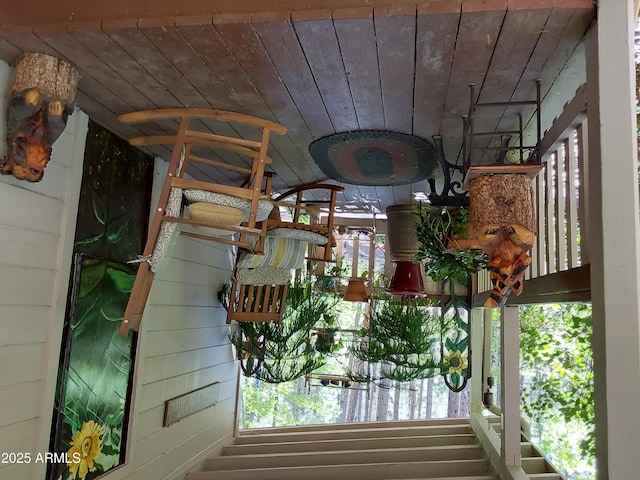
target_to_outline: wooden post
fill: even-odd
[[[637,478],[640,444],[632,440],[640,430],[640,416],[637,411],[640,400],[640,226],[638,212],[637,151],[633,52],[635,19],[632,2],[614,2],[598,2],[597,23],[587,32],[586,39],[589,167],[588,174],[589,238],[595,381],[595,418],[597,476],[599,480]]]
[[[501,450],[501,456],[503,463],[506,467],[519,467],[521,463],[521,450],[520,446],[521,440],[520,414],[519,353],[519,307],[508,307],[501,310],[501,397],[502,419]]]

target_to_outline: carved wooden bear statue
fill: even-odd
[[[19,179],[37,183],[42,180],[45,168],[50,158],[53,144],[65,128],[70,113],[70,108],[64,100],[47,98],[38,89],[32,88],[19,92],[12,91],[8,104],[7,121],[7,142],[8,152],[6,157],[0,159],[0,173],[7,175],[11,174]]]

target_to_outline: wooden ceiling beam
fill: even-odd
[[[240,14],[249,15],[265,12],[302,12],[310,10],[331,9],[329,10],[372,8],[388,8],[392,11],[399,8],[419,6],[423,9],[439,13],[450,12],[454,9],[470,11],[549,8],[550,1],[555,8],[593,8],[592,0],[433,0],[419,2],[415,0],[241,0],[233,2],[225,0],[212,0],[205,2],[198,0],[183,0],[179,2],[172,0],[116,0],[108,2],[88,2],[84,0],[62,0],[55,2],[43,2],[39,0],[7,0],[0,25],[36,25],[44,23],[68,23],[101,20],[132,19],[145,19],[147,23],[149,17],[157,17],[159,22],[165,22],[175,17],[190,17],[197,18],[203,15],[222,14]]]

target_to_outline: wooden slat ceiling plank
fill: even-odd
[[[340,47],[351,93],[360,129],[372,129],[385,130],[380,74],[372,9],[368,17],[351,18],[348,14],[343,17],[338,9],[334,14],[334,24]],[[362,15],[359,11],[356,15]]]
[[[307,12],[292,12],[293,24],[299,40],[333,126],[336,132],[342,132],[360,129],[355,111],[345,71],[343,65],[339,47],[330,11],[326,10],[323,15],[314,11],[312,16]],[[319,138],[322,134],[316,134],[315,138]]]
[[[307,183],[314,182],[324,177],[320,170],[311,159],[306,148],[296,146],[309,144],[309,131],[294,103],[282,82],[273,64],[270,60],[256,33],[249,23],[219,23],[214,26],[242,69],[251,80],[256,89],[275,116],[275,120],[288,128],[287,135],[291,138],[293,148],[286,145],[282,142],[278,143],[274,135],[274,145],[282,156],[287,165],[273,165],[282,180],[286,177],[280,173],[280,169],[288,167],[297,175],[301,183]]]
[[[25,52],[38,52],[60,57],[58,52],[35,35],[31,27],[15,26],[9,27],[4,25],[0,31],[0,35],[13,46]]]
[[[225,90],[218,80],[193,50],[191,46],[174,26],[164,26],[162,27],[145,27],[140,30],[164,57],[181,73],[183,80],[192,86],[201,96],[201,105],[205,108],[215,108],[237,112],[241,107],[227,95],[220,95],[220,92]],[[208,132],[234,137],[244,137],[248,133],[255,137],[257,129],[246,128],[244,134],[225,122],[193,121],[192,130]],[[245,157],[236,155],[229,152],[215,152],[215,156],[222,161],[236,165],[250,166],[250,161]],[[217,97],[214,105],[212,96]],[[221,177],[226,178],[226,174]]]
[[[217,86],[213,91],[209,91],[209,101],[218,108],[248,114],[275,121],[273,115],[230,53],[212,24],[181,24],[177,26],[179,32],[206,67]],[[244,138],[252,138],[255,134],[255,130],[247,126],[238,125],[233,128]],[[283,144],[290,148],[294,148],[288,138],[274,135],[270,143],[274,146]],[[300,180],[296,175],[285,169],[281,169],[284,180],[296,185]],[[277,148],[271,148],[269,154],[278,165],[281,156]],[[218,127],[207,123],[210,129],[218,133],[223,133]],[[226,132],[227,136],[232,133]]]
[[[392,205],[404,205],[412,203],[412,190],[411,185],[398,185],[391,187],[392,195],[392,202],[383,202],[385,207]],[[382,211],[385,213],[385,210]]]
[[[397,131],[409,134],[413,133],[413,96],[415,72],[415,54],[416,10],[412,8],[413,14],[393,15],[384,15],[381,8],[374,10],[375,31],[380,65],[380,72],[385,125],[386,130]]]
[[[376,186],[369,186],[357,185],[358,196],[358,200],[356,204],[361,206],[367,204],[372,206],[384,212],[384,210],[377,196]]]
[[[0,37],[0,59],[6,62],[10,65],[14,65],[16,60],[23,52],[22,50],[14,45],[4,38]]]
[[[225,88],[197,54],[188,42],[174,26],[164,27],[147,27],[139,29],[155,47],[182,76],[181,83],[185,82],[199,94],[201,105],[189,105],[237,112],[240,108],[237,102],[227,94]]]
[[[187,67],[183,64],[175,65],[170,60],[179,54],[180,49],[185,49],[182,55],[189,55],[190,48],[179,34],[171,27],[146,27],[141,29],[133,28],[122,28],[118,25],[105,24],[103,28],[110,38],[132,57],[137,58],[142,68],[147,71],[149,76],[162,83],[168,92],[172,94],[182,106],[208,108],[212,107],[209,103],[190,82],[182,69]],[[203,131],[211,130],[200,121],[192,121],[193,128]],[[232,154],[224,154],[220,156],[222,161],[238,162],[237,156]],[[177,125],[173,119],[165,123],[168,132],[176,132]],[[196,57],[196,62],[201,62]]]
[[[445,155],[448,161],[454,163],[461,161],[460,157],[462,140],[462,125],[461,116],[468,113],[469,97],[469,84],[474,83],[479,87],[483,83],[506,12],[502,10],[486,11],[469,11],[465,9],[466,4],[464,4],[459,26],[450,78],[440,130],[443,139]]]
[[[74,28],[69,31],[69,35],[88,50],[92,52],[99,52],[100,58],[106,65],[118,65],[117,71],[124,81],[136,89],[140,97],[144,109],[176,107],[183,106],[164,86],[140,66],[138,62],[100,29],[79,28],[75,23]],[[165,131],[177,131],[179,124],[176,120],[166,119],[148,123],[146,127],[147,134],[161,134]],[[128,111],[121,111],[117,113],[128,113]]]
[[[224,87],[220,94],[229,96],[237,102],[240,113],[245,113],[273,121],[278,121],[273,114],[227,47],[216,29],[209,23],[199,25],[179,25],[178,29],[191,46]],[[291,187],[304,183],[282,158],[292,155],[297,156],[299,152],[288,136],[273,135],[270,142],[271,146],[269,153],[273,160],[279,176],[273,181],[275,186],[285,185]]]
[[[543,35],[541,39],[540,52],[546,51],[547,55],[541,54],[539,59],[534,55],[536,63],[542,63],[538,77],[541,81],[543,107],[548,93],[574,51],[577,45],[581,40],[593,17],[593,12],[588,11],[559,8],[554,8],[551,15],[548,26],[544,30],[551,32],[560,32],[559,36]],[[525,98],[533,98],[535,89],[527,93]],[[536,64],[531,61],[531,69]],[[518,91],[514,95],[524,95]],[[521,87],[525,88],[527,86],[524,82]],[[555,98],[550,101],[557,101]]]
[[[68,33],[89,51],[98,52],[101,60],[108,65],[117,66],[118,72],[124,80],[137,88],[141,95],[149,100],[151,108],[181,107],[182,105],[164,86],[139,65],[136,59],[124,50],[101,30],[72,30]]]
[[[489,68],[479,94],[479,102],[495,102],[510,101],[532,55],[549,17],[551,9],[541,8],[529,10],[511,9],[507,12],[491,61]],[[517,113],[526,110],[522,107],[512,108],[487,107],[476,110],[476,131],[497,131],[499,123],[504,131],[517,129],[518,123]],[[485,145],[500,146],[500,137],[486,137],[478,142],[479,146]],[[494,155],[488,154],[488,160],[493,163]]]
[[[176,67],[169,62],[166,58],[138,28],[124,28],[119,25],[106,22],[103,25],[103,29],[107,35],[132,57],[136,59],[140,66],[165,87],[184,107],[209,107],[208,103],[199,93],[184,77]]]
[[[540,36],[533,52],[527,64],[520,80],[511,98],[514,101],[535,100],[536,80],[541,79],[542,73],[545,65],[554,54],[559,45],[566,27],[570,22],[574,14],[573,10],[565,8],[561,9],[553,8],[541,32]],[[525,125],[529,122],[535,112],[535,107],[525,107],[523,110],[523,117]],[[507,128],[506,124],[502,120],[497,127],[502,130]],[[542,84],[543,92],[547,89],[547,85]],[[526,140],[535,142],[535,136],[532,140]]]
[[[267,54],[274,64],[286,88],[293,100],[305,123],[314,135],[325,136],[335,132],[326,110],[318,107],[322,105],[322,99],[290,20],[283,20],[275,22],[254,22],[253,27],[261,40]]]
[[[67,59],[80,70],[81,78],[90,77],[102,86],[105,90],[118,97],[125,103],[135,110],[147,108],[150,102],[135,87],[125,80],[114,70],[97,57],[95,53],[90,51],[80,44],[65,30],[52,29],[41,27],[36,27],[35,34]]]
[[[381,186],[379,187],[375,187],[376,196],[378,200],[377,208],[384,214],[387,206],[395,204],[395,197],[396,193],[394,189],[396,187],[386,186]],[[408,198],[401,201],[404,203],[409,203]]]
[[[413,134],[428,139],[434,135],[441,133],[441,118],[447,96],[447,91],[460,19],[460,11],[445,12],[437,13],[423,10],[419,8],[417,20],[416,49],[416,69],[415,76]]]

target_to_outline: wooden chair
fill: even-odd
[[[291,209],[291,221],[284,221],[277,215],[273,215],[263,223],[266,228],[266,248],[264,254],[259,256],[248,252],[240,252],[236,260],[227,317],[228,325],[233,320],[240,322],[281,322],[283,318],[291,271],[302,267],[304,263],[308,244],[312,246],[319,244],[325,245],[325,252],[322,258],[314,260],[332,261],[333,223],[337,193],[343,191],[343,187],[326,184],[308,184],[292,189],[273,200],[273,204]],[[304,194],[317,189],[329,190],[329,200],[319,200],[310,198]],[[311,220],[309,224],[302,221],[302,212],[309,214]],[[328,208],[320,207],[324,203],[329,204]]]
[[[271,133],[286,134],[286,128],[276,123],[237,113],[206,109],[175,108],[135,112],[119,116],[119,121],[126,123],[136,123],[172,119],[179,119],[179,128],[177,134],[131,138],[130,143],[135,146],[172,145],[172,153],[167,175],[165,179],[131,294],[119,333],[125,335],[130,329],[137,330],[148,298],[154,276],[170,258],[171,247],[182,224],[213,230],[213,232],[183,231],[179,233],[189,236],[237,246],[252,251],[258,252],[263,249],[266,226],[260,223],[269,213],[273,207],[268,199],[271,189],[272,175],[265,172],[265,165],[271,162],[267,152]],[[211,122],[216,121],[255,127],[259,130],[260,140],[256,141],[192,130],[189,125],[196,120]],[[194,162],[241,175],[247,179],[239,186],[210,182],[206,182],[185,178],[187,167]],[[235,221],[227,222],[193,215],[189,218],[182,217],[182,205],[189,199],[199,204],[214,203],[214,211],[229,207]],[[214,159],[195,155],[194,147],[211,149],[217,152],[237,154],[248,158],[252,168],[233,165]],[[244,217],[239,220],[234,211],[238,207]],[[232,235],[229,239],[220,234]]]

